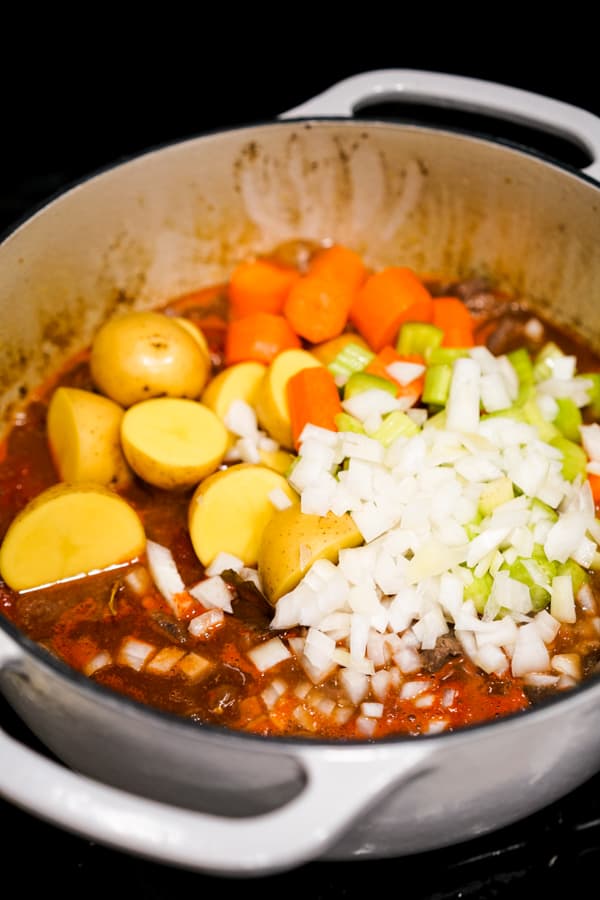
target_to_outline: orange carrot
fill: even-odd
[[[262,362],[268,365],[278,353],[286,349],[301,347],[301,341],[283,316],[264,312],[257,312],[229,322],[225,340],[225,365],[251,360]]]
[[[408,321],[431,321],[433,312],[433,302],[430,293],[412,270],[405,267],[388,267],[368,277],[355,297],[350,312],[350,319],[358,331],[367,341],[376,353],[385,346],[393,343],[402,324]]]
[[[305,425],[310,423],[336,432],[335,416],[342,411],[340,396],[332,374],[325,366],[318,366],[301,369],[288,380],[286,387],[292,434],[295,448],[299,449],[299,438]]]
[[[588,480],[590,483],[595,504],[596,507],[600,507],[600,475],[592,473],[588,473]]]
[[[408,383],[404,384],[397,380],[387,369],[390,364],[396,362],[408,362],[425,365],[424,359],[418,354],[400,354],[390,345],[385,345],[365,368],[366,372],[385,378],[397,385],[396,397],[412,397],[416,400],[420,397],[423,391],[425,377],[424,373]]]
[[[329,277],[339,283],[344,283],[354,293],[362,286],[367,274],[367,270],[361,256],[350,248],[336,244],[318,252],[311,260],[308,267],[308,274]]]
[[[284,302],[292,285],[300,276],[299,272],[292,268],[283,266],[265,259],[256,259],[240,263],[232,272],[229,283],[230,318],[236,318],[257,312],[265,312],[278,314],[282,312]]]
[[[329,276],[314,275],[309,273],[297,280],[290,290],[284,305],[284,314],[296,334],[313,343],[320,343],[340,335],[346,326],[354,292],[342,281],[338,281]]]
[[[463,302],[458,298],[450,296],[433,298],[433,324],[444,332],[441,347],[471,347],[475,345],[474,332],[474,318]]]

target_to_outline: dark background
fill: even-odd
[[[202,6],[175,19],[145,9],[144,22],[124,29],[122,12],[87,8],[59,22],[26,11],[20,23],[5,22],[0,59],[0,229],[4,230],[38,204],[86,174],[154,146],[220,128],[269,120],[351,74],[379,68],[416,68],[466,75],[517,86],[578,105],[600,115],[600,97],[593,29],[572,10],[555,17],[553,33],[546,21],[525,32],[521,18],[505,6],[474,13],[461,23],[452,9],[443,21],[433,7],[416,19],[375,9],[356,11],[334,6],[333,24],[324,25],[323,10],[288,6],[268,15],[253,7],[209,16]],[[267,898],[281,896],[291,888],[316,900],[359,897],[366,891],[400,892],[408,900],[537,896],[556,897],[590,881],[597,896],[600,864],[600,775],[564,799],[520,823],[465,844],[411,858],[336,864],[315,861],[294,872],[246,882],[215,878],[133,858],[56,829],[0,800],[0,821],[5,878],[14,873],[28,897],[50,890],[55,897],[121,897],[135,895],[151,900],[253,889]],[[502,126],[499,133],[550,155],[565,154],[568,162],[580,163],[580,155],[552,140]],[[27,742],[31,738],[0,699],[0,724]],[[469,121],[457,116],[455,123],[487,133],[493,126],[488,120]],[[426,114],[433,123],[447,124],[440,111]],[[387,113],[394,118],[406,117],[407,111],[395,108]],[[153,36],[145,32],[148,21],[156,27]]]

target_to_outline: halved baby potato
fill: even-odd
[[[266,598],[274,605],[285,594],[293,589],[316,561],[325,558],[337,564],[340,550],[358,546],[363,543],[363,538],[349,513],[339,516],[329,512],[323,516],[302,513],[299,502],[277,511],[271,518],[264,530],[257,557],[258,571]]]
[[[136,474],[146,482],[163,489],[190,488],[216,470],[223,460],[228,446],[228,431],[215,413],[206,406],[196,401],[178,398],[160,397],[135,404],[125,412],[121,425],[121,441],[125,457]]]
[[[76,388],[61,386],[54,391],[49,404],[47,418],[47,433],[50,450],[59,476],[65,482],[94,482],[119,489],[131,481],[132,475],[122,452],[120,440],[120,429],[124,410],[112,400],[94,392]]]
[[[224,420],[231,405],[236,400],[242,400],[251,406],[255,405],[259,386],[267,369],[266,365],[257,361],[245,361],[227,367],[217,374],[208,384],[203,392],[201,400],[218,415],[220,419]]]
[[[60,484],[49,488],[29,503],[17,516],[10,525],[0,548],[0,575],[13,590],[22,591],[35,588],[91,573],[134,560],[143,553],[146,543],[144,528],[135,510],[121,497],[107,488],[94,484]]]
[[[90,359],[91,374],[95,384],[101,392],[124,407],[158,396],[180,397],[194,399],[199,396],[210,374],[210,359],[199,340],[173,318],[157,311],[132,311],[115,315],[100,327],[92,343]]]
[[[276,499],[282,492],[292,503],[297,501],[297,495],[283,476],[274,470],[260,465],[240,463],[213,474],[198,486],[190,502],[188,517],[189,534],[196,554],[204,566],[209,566],[219,552],[229,553],[241,559],[247,567],[256,564],[259,548],[266,525],[277,510]]]
[[[294,348],[280,352],[270,364],[259,386],[256,401],[256,412],[259,425],[272,438],[284,448],[290,449],[294,447],[287,394],[287,386],[289,379],[299,371],[306,368],[323,365],[313,354],[306,350]]]

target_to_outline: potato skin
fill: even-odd
[[[280,598],[294,588],[316,560],[324,558],[336,563],[341,549],[359,546],[363,541],[362,535],[349,514],[337,516],[330,512],[323,516],[302,513],[300,504],[297,503],[274,514],[264,529],[258,555],[257,565],[265,596],[274,606]]]
[[[134,311],[115,315],[101,327],[92,343],[90,361],[91,375],[96,386],[102,393],[125,408],[153,397],[165,396],[195,399],[200,395],[210,374],[210,362],[200,343],[172,317],[153,311]]]

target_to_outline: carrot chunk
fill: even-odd
[[[229,283],[230,318],[236,318],[259,312],[280,314],[292,284],[301,276],[298,271],[290,267],[286,267],[264,259],[257,259],[242,262],[232,272]]]
[[[432,323],[443,331],[444,335],[440,346],[447,347],[471,347],[475,345],[474,332],[474,319],[469,310],[459,298],[448,296],[433,298],[433,314]]]
[[[340,396],[332,374],[326,367],[319,366],[302,369],[290,378],[287,384],[287,397],[290,415],[293,442],[297,450],[299,446],[299,438],[305,425],[309,423],[334,431],[338,430],[334,419],[342,410]]]
[[[416,353],[408,354],[400,354],[390,345],[386,345],[379,351],[375,357],[366,367],[364,371],[387,379],[396,385],[396,397],[410,397],[416,402],[420,397],[423,391],[425,376],[421,374],[411,381],[404,383],[395,378],[388,368],[392,363],[401,362],[407,362],[419,365],[426,365],[423,357]]]
[[[433,301],[430,293],[414,272],[409,267],[388,267],[369,276],[357,293],[351,307],[349,317],[351,322],[376,353],[386,345],[394,343],[400,326],[406,321],[431,321],[433,313]]]
[[[347,284],[327,275],[308,274],[298,279],[292,287],[284,304],[284,314],[296,334],[312,343],[320,343],[339,336],[347,324],[350,307],[353,299],[353,291]]]
[[[232,365],[239,362],[254,360],[268,364],[284,349],[301,348],[301,341],[283,316],[264,312],[258,312],[234,320],[229,323],[225,340],[225,365]]]
[[[336,244],[320,251],[311,259],[308,269],[308,274],[332,278],[336,282],[345,284],[354,293],[362,286],[367,274],[367,269],[360,255],[346,246]]]

